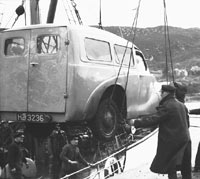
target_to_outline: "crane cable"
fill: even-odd
[[[22,0],[22,4],[20,6],[19,5],[15,11],[17,15],[17,17],[16,17],[14,22],[11,27],[12,28],[15,24],[17,21],[19,17],[20,16],[25,13],[24,5],[25,1],[26,0]]]
[[[77,8],[76,9],[77,4],[73,1],[75,0],[71,0],[71,4],[74,9],[74,11],[77,17],[79,24],[79,25],[83,25],[83,23],[81,17]]]
[[[166,72],[167,84],[169,79],[168,66],[168,57],[167,48],[167,44],[168,42],[169,52],[171,65],[172,77],[173,83],[175,82],[174,73],[174,69],[173,65],[172,56],[170,42],[169,31],[168,22],[167,15],[166,4],[165,0],[163,0],[164,10],[164,26],[165,42],[165,49],[166,65]]]
[[[137,29],[137,21],[139,16],[139,12],[141,1],[142,0],[139,0],[138,6],[136,10],[136,14],[134,18],[134,20],[132,26],[131,32],[133,32],[132,44],[132,48],[131,49],[135,48],[134,47],[134,45]],[[131,60],[132,58],[130,57],[134,57],[133,54],[133,50],[130,55],[129,63],[128,68],[126,79],[125,90],[126,91],[127,89],[129,77],[129,75],[131,64]],[[125,101],[125,99],[126,95],[124,94],[123,98],[122,105],[124,105]],[[126,47],[127,49],[128,44],[128,42]],[[122,110],[124,107],[124,106],[122,106]]]
[[[69,4],[68,0],[66,0],[64,3],[64,0],[62,0],[63,5],[65,10],[66,15],[68,19],[69,24],[71,24],[71,21],[75,22],[73,23],[76,24],[76,22],[73,14]],[[73,18],[72,21],[68,12],[68,9],[70,11],[71,15],[71,17]],[[66,3],[65,4],[65,2],[66,2]],[[67,6],[67,7],[66,8],[66,6]]]
[[[134,33],[132,41],[132,50],[134,45],[135,44],[133,44],[135,40],[137,28],[137,22],[139,14],[140,4],[141,4],[141,0],[139,0],[138,6],[137,6],[136,10],[136,14],[134,18],[134,20],[132,24],[131,31],[130,33]],[[116,85],[119,78],[120,73],[121,71],[125,56],[128,46],[129,41],[127,39],[127,42],[125,50],[123,54],[122,58],[118,72],[114,85],[114,87],[111,94],[110,99],[112,99],[115,91],[116,91],[116,86],[118,85]],[[128,83],[130,67],[131,65],[131,60],[132,58],[130,57],[133,57],[133,53],[131,52],[129,61],[127,74],[126,79],[125,87],[125,91],[126,93]],[[125,92],[122,100],[122,106],[120,112],[121,115],[123,112],[124,107],[125,103],[126,94]],[[119,61],[120,63],[120,61],[117,55],[116,48],[115,51],[117,57]],[[123,121],[126,123],[127,123],[125,119],[123,117]]]
[[[101,13],[102,15],[101,11],[102,7],[101,9],[101,0],[100,1],[99,14],[99,23],[98,24],[100,29],[103,29],[102,22],[102,18]]]

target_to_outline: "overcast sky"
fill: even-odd
[[[185,28],[200,27],[200,19],[199,21],[200,13],[199,9],[200,5],[200,0],[166,0],[168,23],[168,25],[172,26]],[[134,9],[138,7],[139,0],[101,0],[102,8],[102,26],[131,26],[133,22],[136,11]],[[138,23],[137,27],[153,27],[165,24],[163,14],[164,16],[163,0],[141,0],[141,4],[139,14]],[[100,0],[74,0],[76,3],[84,25],[97,25],[99,22],[99,8]],[[16,17],[14,12],[17,6],[21,4],[22,0],[0,0],[0,17],[1,27],[7,25],[8,21],[13,22],[15,17]],[[56,22],[60,21],[65,22],[65,17],[67,20],[66,12],[64,8],[63,2],[66,2],[66,0],[58,0],[59,4],[57,9]],[[43,11],[43,17],[46,12],[48,5],[48,0],[40,0],[40,7]],[[43,23],[46,19],[46,15],[43,19]],[[21,16],[20,19],[24,19]]]

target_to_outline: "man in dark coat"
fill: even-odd
[[[195,163],[193,172],[200,172],[200,142],[199,142],[196,155],[195,159]]]
[[[55,128],[52,132],[49,138],[48,145],[50,156],[50,164],[49,168],[50,178],[53,179],[58,179],[59,177],[60,170],[61,166],[61,161],[59,156],[63,146],[66,144],[67,139],[66,134],[64,130],[61,130],[60,123],[56,124]]]
[[[159,129],[158,136],[158,141],[157,152],[155,157],[152,163],[150,168],[152,172],[163,174],[168,174],[168,179],[177,179],[176,170],[177,165],[181,165],[181,172],[183,179],[191,179],[191,161],[184,160],[185,155],[183,154],[188,151],[188,146],[191,146],[191,142],[190,135],[188,127],[188,121],[187,123],[189,117],[186,109],[184,104],[178,101],[175,97],[175,87],[170,85],[162,85],[161,94],[162,100],[161,100],[156,113],[150,116],[128,121],[129,123],[137,128],[142,127],[148,127],[158,125]],[[183,162],[188,162],[188,164],[183,164]]]
[[[13,143],[11,143],[8,149],[8,164],[11,176],[11,179],[23,179],[22,171],[22,167],[23,163],[27,163],[26,158],[25,158],[23,149],[25,149],[22,146],[24,139],[24,137],[23,130],[19,129],[14,135],[14,139]]]
[[[195,159],[195,163],[194,167],[193,172],[200,172],[200,142],[199,142],[196,155]],[[191,114],[199,115],[200,113],[200,108],[196,108],[198,109],[192,109],[188,112]]]
[[[183,162],[182,160],[181,166],[178,166],[177,169],[181,170],[182,175],[187,174],[187,168],[192,168],[191,163],[191,141],[187,146],[184,153],[183,158]],[[176,88],[175,96],[180,102],[184,104],[185,102],[185,97],[187,92],[187,88],[186,85],[182,84],[179,82],[174,82],[174,85]],[[190,127],[189,114],[187,118],[188,128]],[[188,114],[189,112],[189,111],[185,105],[185,108],[187,112]],[[186,169],[186,173],[185,171]],[[191,172],[190,170],[189,172]]]

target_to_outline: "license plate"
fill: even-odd
[[[34,113],[17,113],[17,121],[32,122],[40,123],[49,122],[51,118],[50,116],[46,114]]]

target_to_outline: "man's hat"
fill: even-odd
[[[14,138],[20,137],[20,136],[24,135],[24,130],[22,129],[18,129],[14,134]]]
[[[60,128],[60,124],[58,123],[56,123],[55,127],[58,128]]]
[[[176,87],[176,93],[175,94],[177,99],[182,102],[184,103],[185,101],[185,96],[187,92],[187,88],[186,85],[180,83],[174,82],[174,86]]]
[[[176,87],[176,90],[182,93],[186,94],[187,93],[187,89],[186,85],[176,82],[174,82],[174,86]]]
[[[176,88],[174,86],[170,85],[162,85],[162,86],[161,90],[167,92],[171,93],[175,93]]]
[[[79,140],[79,136],[75,135],[73,136],[69,136],[68,139],[69,141],[74,140]]]

